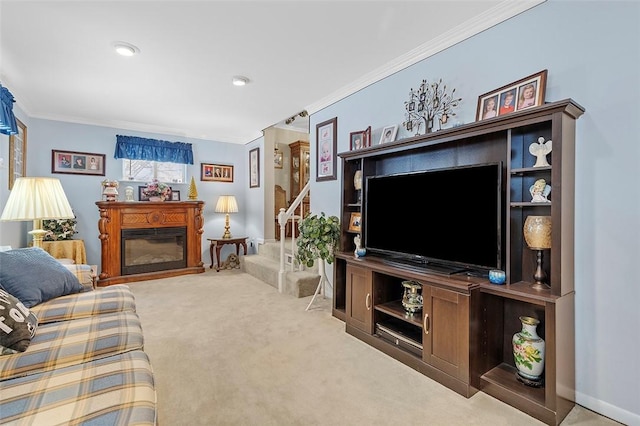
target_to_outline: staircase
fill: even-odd
[[[280,227],[280,241],[258,245],[258,254],[253,256],[245,256],[243,264],[244,271],[276,288],[281,293],[292,295],[299,298],[314,295],[318,287],[321,277],[318,271],[318,260],[313,268],[300,267],[295,260],[295,230],[293,234],[294,240],[285,237],[285,225],[291,220],[292,229],[296,229],[295,221],[305,214],[301,202],[309,191],[310,183],[307,183],[286,211],[282,207],[277,217]],[[300,205],[300,216],[293,214]]]
[[[258,255],[246,256],[242,257],[243,263],[244,271],[278,289],[278,279],[280,272],[280,241],[258,244]],[[294,257],[291,251],[291,240],[287,239],[285,245],[285,263],[288,267],[284,275],[282,293],[291,295],[299,298],[313,295],[318,285],[320,278],[316,266],[310,269],[300,270],[296,267],[294,271],[291,271],[290,263]]]

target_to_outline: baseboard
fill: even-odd
[[[640,414],[631,412],[590,396],[576,391],[576,403],[588,409],[611,419],[629,426],[640,426]]]

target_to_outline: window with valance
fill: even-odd
[[[138,137],[117,135],[117,142],[114,157],[118,159],[143,160],[159,162],[169,162],[183,164],[193,164],[193,157],[192,144],[179,142],[172,142]]]

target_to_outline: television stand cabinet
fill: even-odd
[[[345,322],[345,331],[467,398],[480,390],[550,425],[558,425],[575,405],[574,248],[575,123],[585,110],[572,100],[567,99],[494,118],[414,137],[342,153],[341,240],[334,267],[333,315]],[[361,172],[363,183],[370,176],[396,174],[488,163],[502,163],[501,232],[501,257],[507,277],[504,285],[490,284],[487,277],[462,274],[447,275],[397,266],[370,254],[359,259],[354,256],[356,232],[349,231],[351,213],[361,213],[361,229],[366,229],[366,191],[354,189],[354,175]],[[540,320],[536,332],[547,342],[542,387],[529,387],[517,380],[512,347],[512,336],[521,329],[520,316],[529,316]],[[549,289],[536,289],[531,286],[536,267],[536,252],[527,247],[523,235],[523,223],[529,215],[550,216],[552,222],[551,249],[544,251],[542,267],[548,277]],[[408,315],[401,304],[404,280],[418,281],[422,286],[423,311]],[[549,166],[534,167],[536,157],[529,153],[529,146],[541,137],[553,142],[553,150],[548,156]],[[551,186],[550,203],[532,203],[529,189],[537,179],[544,179]],[[390,217],[390,227],[407,215],[420,218],[415,201],[423,194],[416,188],[416,200],[405,200],[407,207],[396,212],[397,217]],[[411,238],[411,228],[399,229],[399,238]],[[467,213],[472,217],[475,206],[470,202]],[[417,226],[430,226],[417,220]]]

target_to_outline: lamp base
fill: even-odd
[[[42,220],[37,219],[33,221],[33,230],[28,232],[28,234],[32,235],[33,239],[32,247],[37,247],[42,248],[43,246],[42,242],[45,234],[48,232],[42,229]]]
[[[550,285],[545,282],[547,280],[547,276],[545,272],[542,267],[542,262],[543,250],[536,250],[536,270],[533,277],[535,281],[531,285],[530,287],[537,290],[550,289]]]
[[[222,239],[231,239],[232,237],[231,233],[230,232],[230,220],[229,214],[226,214],[225,221],[225,230],[222,236]]]

